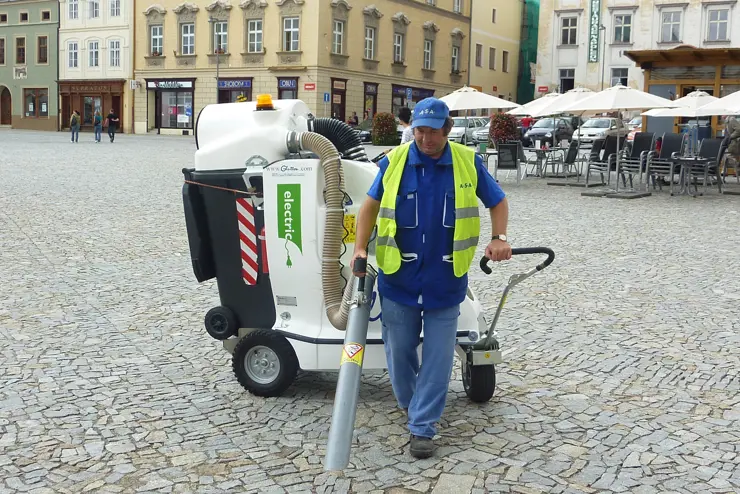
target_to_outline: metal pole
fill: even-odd
[[[360,278],[354,278],[354,296],[349,312],[340,365],[325,459],[324,471],[342,471],[349,463],[362,371],[370,314],[370,301],[377,272],[368,264],[365,276]],[[355,259],[356,270],[361,259]]]
[[[602,47],[603,45],[602,54],[602,60],[601,81],[601,90],[604,91],[604,76],[606,61],[606,55],[605,51],[606,43],[606,28],[603,24],[599,26],[603,34],[602,37]]]

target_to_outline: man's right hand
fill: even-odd
[[[363,258],[367,259],[367,254],[366,250],[362,249],[356,249],[353,254],[353,255],[350,266],[354,274],[354,267],[355,259],[359,258]],[[357,277],[364,277],[366,273],[359,273],[354,275]]]

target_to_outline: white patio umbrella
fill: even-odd
[[[519,106],[517,103],[481,92],[474,88],[465,86],[453,92],[440,98],[440,100],[444,101],[451,111],[460,110],[494,109],[514,108]]]
[[[703,91],[694,91],[683,97],[673,101],[677,106],[674,108],[655,108],[641,114],[643,115],[657,117],[689,117],[706,116],[698,113],[701,108],[719,99]]]
[[[533,116],[534,112],[549,105],[553,99],[562,95],[559,93],[548,93],[541,97],[512,110],[511,110],[506,113],[516,116],[527,116],[525,115]]]
[[[675,102],[652,94],[618,84],[579,101],[563,109],[564,112],[577,113],[597,113],[618,111],[620,119],[623,111],[652,109],[653,108],[672,108],[678,106]],[[619,169],[619,148],[617,154],[617,169]],[[619,177],[617,177],[616,192],[619,188]]]
[[[549,98],[546,100],[548,104],[540,108],[538,108],[530,115],[534,117],[556,115],[563,113],[563,108],[568,107],[596,93],[587,88],[579,87],[568,91],[564,94],[552,93],[558,96],[554,98]]]
[[[734,115],[740,114],[740,91],[737,91],[724,97],[716,99],[715,101],[710,102],[702,107],[698,108],[696,116]]]

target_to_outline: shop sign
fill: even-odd
[[[492,92],[498,92],[498,89],[496,85],[492,86]]]
[[[107,85],[70,85],[70,91],[76,93],[96,93],[109,92],[111,87]]]
[[[600,19],[601,7],[601,0],[590,0],[590,9],[591,9],[589,25],[588,61],[589,63],[598,62],[599,58]]]
[[[316,84],[314,83],[305,83],[304,86],[304,90],[309,91],[315,91],[316,89]]]
[[[346,82],[344,81],[334,81],[333,84],[333,88],[339,90],[346,90]]]
[[[337,94],[333,95],[333,103],[336,104],[341,104],[342,102],[342,98],[340,94]]]
[[[294,79],[279,79],[278,82],[278,87],[281,89],[296,89],[297,87],[297,81]]]
[[[290,267],[293,264],[290,255],[289,244],[293,244],[297,249],[298,253],[302,253],[301,188],[301,184],[278,184],[278,192],[277,196],[278,202],[278,237],[285,240],[286,260],[286,265]]]
[[[377,90],[378,86],[375,84],[366,84],[365,87],[365,93],[368,94],[377,94]]]
[[[538,88],[538,92],[541,93],[547,93],[549,89],[549,87],[547,86],[539,86]]]
[[[188,89],[193,87],[192,81],[163,80],[159,81],[147,81],[147,89]]]
[[[219,89],[232,89],[247,88],[251,88],[253,82],[249,79],[245,80],[219,80],[218,85]]]

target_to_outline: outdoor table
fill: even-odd
[[[692,167],[696,165],[707,166],[709,159],[696,156],[676,156],[672,159],[679,165],[680,169],[679,179],[681,186],[677,195],[690,195],[697,198],[698,192],[698,186],[696,186],[693,195],[691,192],[691,175]],[[671,180],[671,195],[674,195],[673,188],[673,180]]]
[[[546,168],[549,163],[555,163],[553,155],[556,152],[564,153],[568,148],[555,147],[547,148],[536,148],[526,147],[522,150],[535,153],[537,157],[537,173],[533,175],[528,173],[528,176],[546,177]],[[545,163],[543,168],[542,164],[543,159]],[[557,176],[556,172],[555,176]]]

